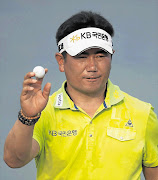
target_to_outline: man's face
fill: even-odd
[[[98,48],[92,48],[78,55],[73,57],[68,54],[67,54],[66,58],[67,59],[63,61],[63,63],[60,69],[60,65],[59,67],[60,71],[65,72],[65,73],[67,80],[67,89],[69,93],[74,92],[90,95],[95,96],[99,95],[100,93],[104,93],[106,85],[106,83],[109,77],[111,66],[111,54],[108,53]]]

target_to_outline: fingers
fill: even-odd
[[[43,90],[43,94],[42,92],[44,98],[47,99],[48,99],[50,93],[51,87],[51,83],[47,83],[44,88]]]
[[[33,91],[35,87],[35,84],[38,82],[36,81],[38,80],[31,78],[35,76],[35,73],[34,72],[31,72],[27,73],[24,77],[23,85],[23,89],[21,93],[21,97],[22,97]]]
[[[24,76],[24,80],[31,78],[35,76],[35,73],[34,72],[30,72],[28,73]]]
[[[34,86],[33,85],[38,82],[37,81],[36,79],[32,79],[33,76],[34,78],[35,73],[31,72],[30,72],[26,74],[24,78],[23,85],[23,91],[24,95],[27,91],[30,91],[34,89]]]
[[[34,89],[34,87],[30,86],[25,86],[22,91],[21,95],[23,96],[27,94],[29,92],[33,91]]]
[[[33,72],[28,72],[24,77],[23,87],[22,94],[23,95],[25,95],[29,92],[34,90],[34,92],[36,92],[41,89],[41,85],[43,80],[43,78],[39,78],[41,79],[37,78],[36,79],[32,78],[35,77],[35,73]],[[44,92],[44,94],[46,93],[45,97],[46,96],[47,98],[47,93],[49,93],[49,88],[52,86],[50,85],[46,85],[46,92]],[[47,70],[49,69],[45,68],[45,74],[49,71]]]
[[[23,85],[23,86],[27,86],[33,84],[34,84],[38,81],[35,79],[30,79],[32,78],[24,80]]]
[[[24,77],[24,79],[23,86],[31,84],[29,85],[34,84],[36,83],[40,85],[41,83],[42,85],[43,78],[36,78],[36,80],[31,78],[35,77],[35,73],[33,72],[28,72]],[[45,68],[45,74],[49,71],[47,70],[49,69]]]
[[[33,72],[29,72],[24,76],[24,80],[28,79],[29,78],[35,77],[35,73]],[[47,70],[49,69],[45,68],[45,74],[49,71]],[[37,78],[37,80],[42,80],[44,78],[39,78],[41,79]]]
[[[24,80],[23,85],[22,95],[25,95],[30,91],[34,90],[35,86],[35,85],[37,82],[37,80],[35,79],[30,79],[32,78]]]
[[[49,69],[45,68],[45,74],[49,71],[47,70]]]

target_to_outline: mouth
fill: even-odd
[[[92,78],[85,78],[88,79],[97,79],[99,77],[94,77]]]
[[[87,79],[97,79],[101,77],[102,76],[93,76],[89,77],[84,77]]]
[[[90,81],[95,81],[101,77],[102,76],[96,76],[98,77],[94,76],[96,77],[92,76],[90,77],[86,77],[84,78]]]

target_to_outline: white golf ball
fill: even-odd
[[[39,78],[43,78],[45,74],[45,69],[41,66],[37,66],[33,69],[33,73],[34,72],[36,77]]]

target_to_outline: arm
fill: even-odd
[[[36,157],[38,153],[40,148],[38,143],[32,138],[33,135],[34,125],[28,126],[23,124],[18,120],[17,120],[8,135],[4,146],[4,160],[8,166],[12,167],[13,168],[21,167],[28,163],[29,162],[35,157]],[[31,72],[27,73],[25,77],[24,76],[23,88],[20,99],[22,112],[28,117],[32,117],[35,116],[44,109],[48,101],[51,86],[50,83],[47,83],[44,88],[42,93],[41,89],[42,81],[44,79],[33,79],[31,78],[35,76],[35,73]],[[46,73],[49,70],[45,69]]]
[[[143,173],[144,175],[146,180],[158,180],[158,167],[149,168],[147,167],[143,167]]]
[[[158,121],[157,116],[154,112],[154,111],[153,107],[151,107],[147,123],[145,139],[144,155],[143,162],[143,172],[146,180],[158,180]]]

